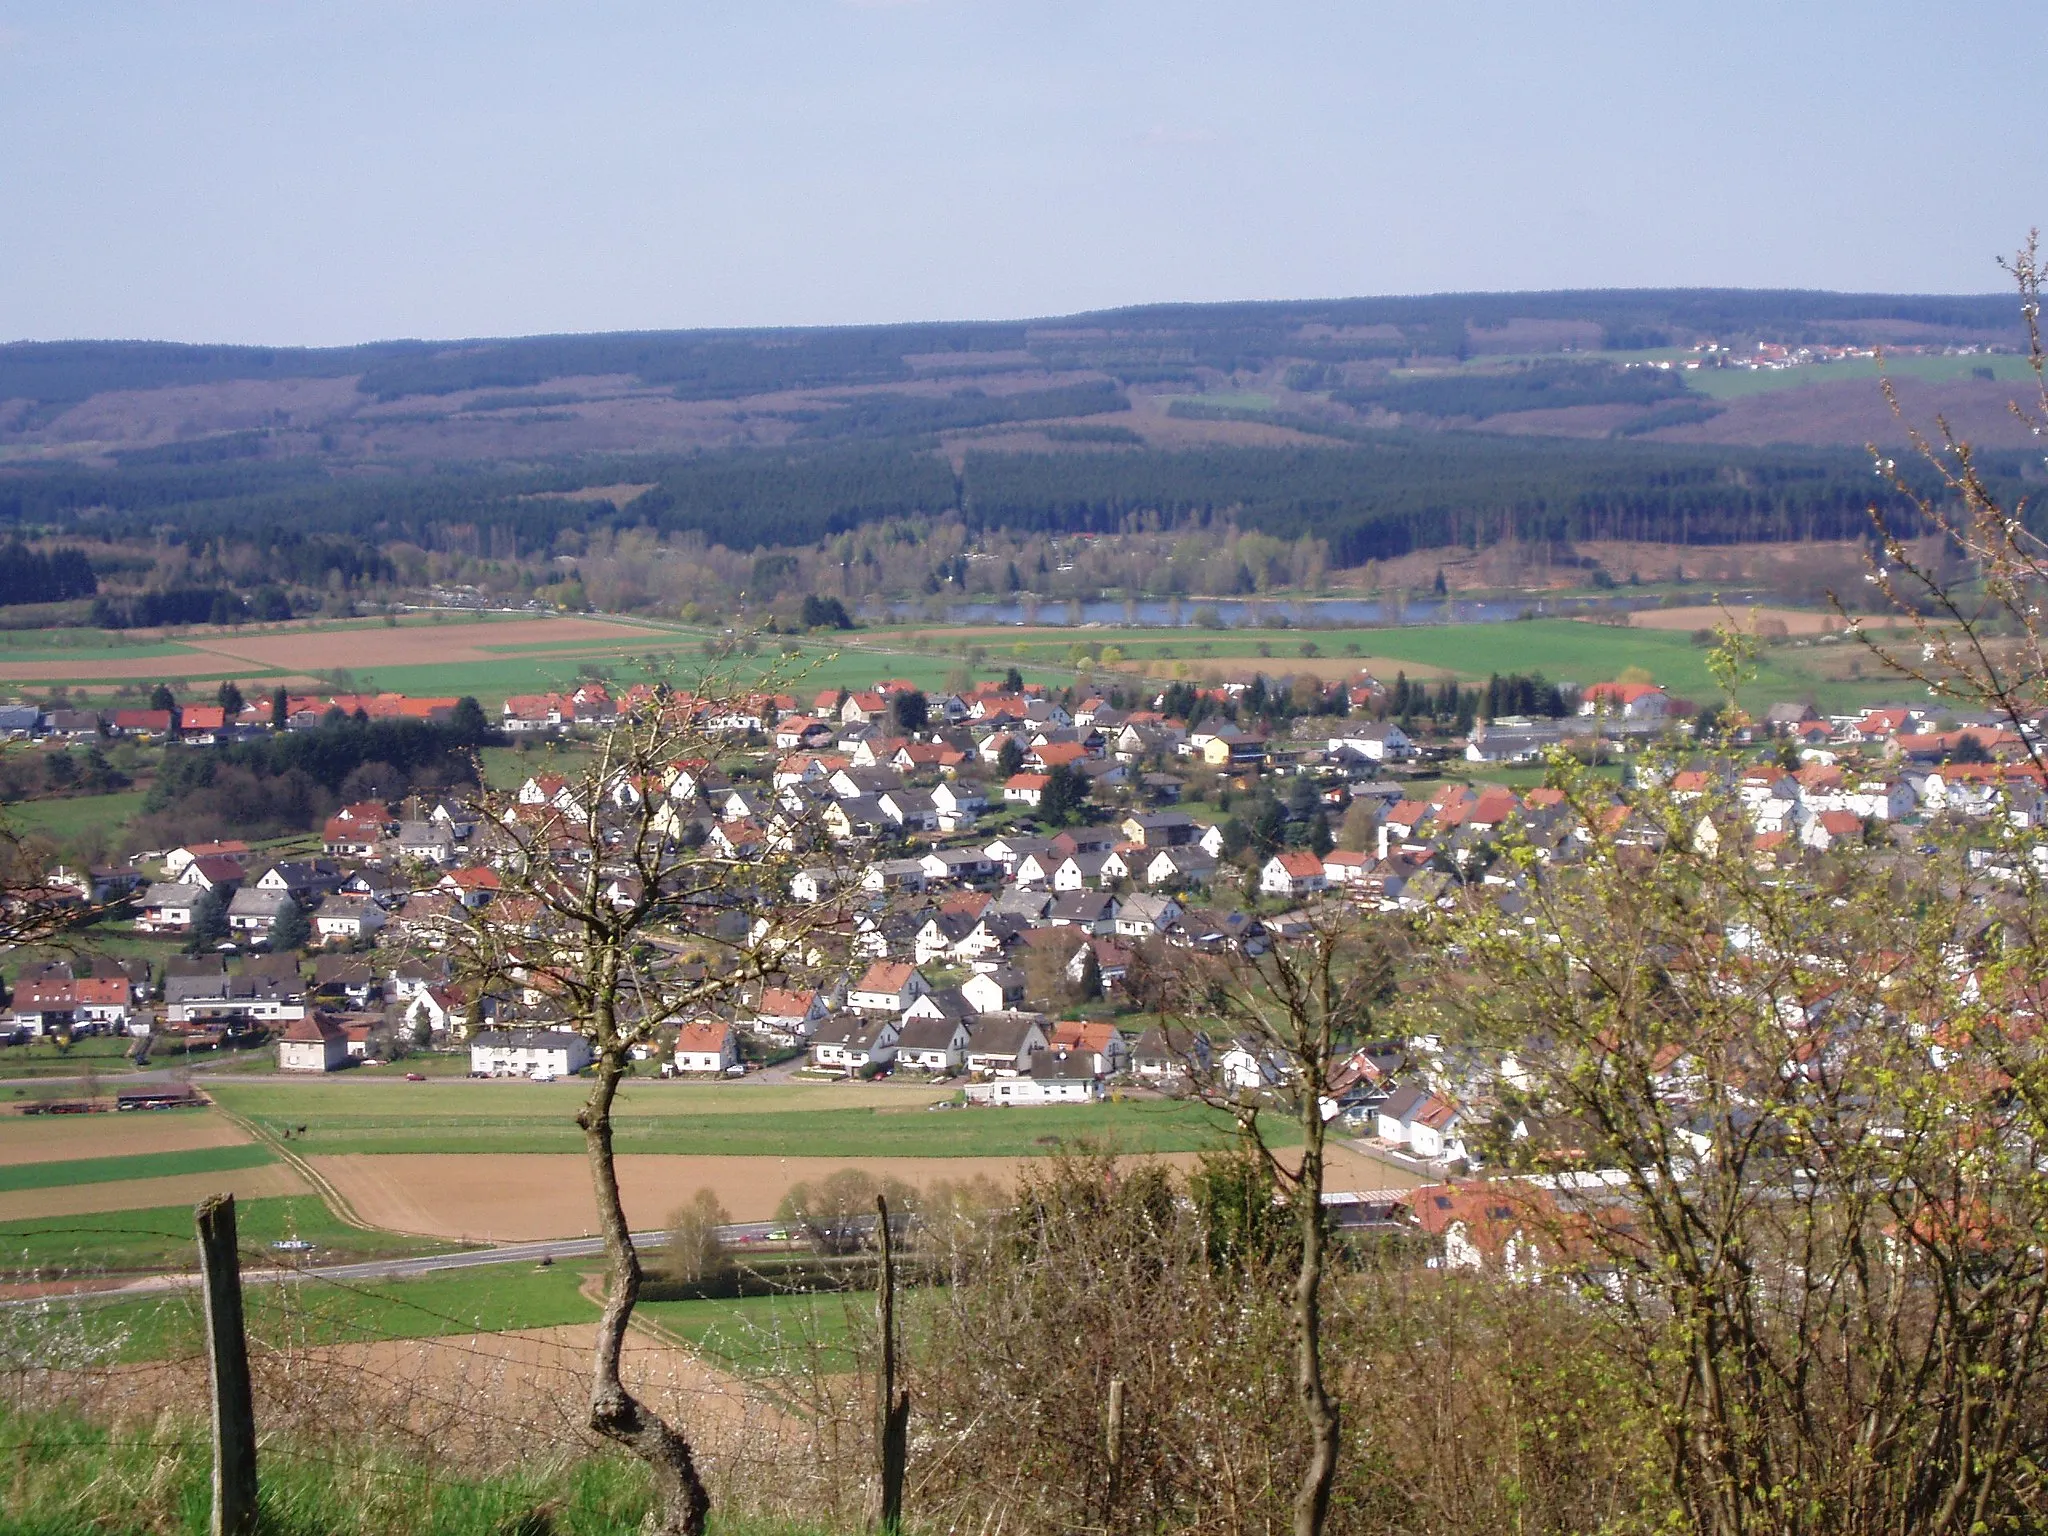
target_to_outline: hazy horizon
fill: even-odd
[[[0,339],[141,339],[291,346],[622,331],[1023,319],[1139,305],[1435,293],[1694,287],[1946,294],[1999,292],[1996,264],[2048,210],[2048,165],[2015,152],[2012,104],[2027,99],[2026,9],[2002,2],[1931,20],[1904,5],[1720,6],[1711,17],[1498,3],[1418,16],[1390,6],[1278,7],[1251,14],[1217,4],[794,0],[745,10],[624,4],[594,16],[475,4],[269,7],[249,1],[87,13],[46,0],[0,0],[0,125],[14,150],[3,182],[15,237],[0,245]]]

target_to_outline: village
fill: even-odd
[[[1565,749],[1630,777],[1661,747],[1670,793],[1739,805],[1737,824],[1700,823],[1697,839],[1739,838],[1761,870],[1828,855],[1909,851],[1931,822],[2033,826],[2044,812],[2042,780],[2013,731],[1902,705],[1831,718],[1795,703],[1775,705],[1703,756],[1688,757],[1694,707],[1650,682],[1605,682],[1550,699],[1563,714],[1482,718],[1457,737],[1365,674],[1305,699],[1290,679],[1202,688],[1052,690],[1016,677],[934,697],[905,682],[715,701],[589,684],[567,693],[507,697],[496,725],[506,739],[548,744],[496,820],[464,791],[340,805],[303,853],[269,859],[231,838],[49,875],[51,894],[83,904],[119,902],[133,931],[183,947],[160,960],[54,956],[18,969],[1,1020],[14,1043],[128,1034],[144,1058],[171,1045],[270,1050],[281,1074],[369,1068],[555,1082],[589,1066],[592,1046],[539,988],[466,988],[446,946],[463,921],[531,927],[533,898],[506,892],[504,873],[543,825],[565,870],[606,858],[559,828],[585,820],[576,768],[590,741],[641,709],[681,713],[712,751],[673,763],[648,793],[661,835],[715,865],[742,867],[778,855],[793,904],[848,899],[840,948],[677,1026],[640,1066],[664,1079],[861,1078],[957,1085],[967,1105],[1023,1107],[1187,1091],[1191,1074],[1235,1094],[1274,1089],[1288,1069],[1254,1041],[1173,1029],[1144,981],[1166,951],[1258,952],[1309,932],[1332,910],[1423,915],[1478,883],[1512,907],[1531,866],[1497,857],[1511,835],[1544,866],[1573,863],[1594,831],[1559,788],[1528,782],[1528,764]],[[1392,1163],[1417,1175],[1463,1174],[1484,1161],[1467,1132],[1487,1085],[1402,1039],[1359,1048],[1325,1112]],[[0,721],[49,752],[82,735],[135,735],[196,745],[353,718],[448,720],[470,700],[283,694],[230,711],[221,705],[96,713],[20,706]],[[1615,794],[1605,835],[1657,841]],[[1504,767],[1523,777],[1521,789],[1483,777]],[[1286,699],[1280,719],[1246,705]]]

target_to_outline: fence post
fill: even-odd
[[[887,1536],[900,1531],[907,1458],[907,1426],[910,1404],[908,1389],[896,1386],[895,1278],[892,1237],[886,1196],[876,1195],[881,1264],[877,1304],[881,1351],[881,1365],[877,1407],[881,1481],[876,1526]]]
[[[211,1536],[253,1536],[257,1523],[258,1493],[255,1422],[244,1323],[234,1196],[222,1193],[200,1202],[195,1211],[204,1300],[211,1389],[213,1443]]]
[[[1115,1510],[1120,1497],[1122,1476],[1125,1382],[1120,1378],[1113,1378],[1109,1384],[1107,1407],[1106,1443],[1108,1472],[1105,1513],[1105,1529],[1113,1524]]]

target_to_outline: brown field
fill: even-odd
[[[0,1222],[144,1209],[190,1203],[215,1193],[230,1192],[243,1199],[306,1194],[310,1188],[302,1176],[287,1164],[275,1163],[253,1168],[0,1193]]]
[[[368,1225],[416,1235],[474,1241],[526,1241],[593,1234],[595,1211],[586,1162],[577,1154],[395,1154],[334,1156],[310,1160]],[[980,1178],[1010,1184],[1025,1159],[1004,1157],[850,1159],[635,1155],[618,1158],[622,1192],[630,1221],[640,1231],[658,1227],[697,1190],[709,1188],[738,1221],[769,1221],[792,1184],[820,1179],[850,1165],[918,1186]],[[1329,1151],[1332,1188],[1409,1188],[1422,1180],[1407,1171],[1341,1147]],[[1196,1154],[1171,1154],[1162,1160],[1186,1166]]]
[[[278,668],[298,675],[280,680],[288,684],[311,682],[305,674],[344,663],[352,669],[515,659],[493,648],[542,644],[565,647],[675,642],[676,635],[635,625],[587,618],[536,618],[487,623],[408,624],[395,627],[376,625],[345,629],[214,630],[164,635],[151,631],[133,631],[138,640],[170,639],[190,648],[189,653],[167,656],[73,660],[55,652],[50,659],[0,664],[0,681],[39,679],[56,675],[83,680],[120,680],[212,674],[247,668],[266,672]]]
[[[1778,607],[1703,604],[1681,607],[1640,610],[1628,615],[1629,627],[1688,631],[1714,628],[1731,623],[1743,632],[1756,633],[1759,624],[1782,623],[1788,635],[1806,636],[1840,632],[1847,626],[1838,615],[1828,612]]]
[[[216,1112],[188,1110],[168,1112],[55,1117],[0,1117],[0,1166],[112,1156],[149,1154],[243,1144],[250,1139],[241,1129]]]
[[[281,1340],[253,1354],[258,1419],[271,1431],[327,1434],[342,1421],[411,1443],[427,1456],[501,1466],[532,1457],[536,1446],[587,1447],[593,1443],[586,1422],[594,1326],[584,1325],[312,1347]],[[692,1352],[636,1329],[626,1341],[621,1371],[633,1391],[671,1417],[704,1432],[707,1449],[724,1458],[795,1455],[801,1430],[769,1392],[706,1364]],[[169,1406],[203,1414],[208,1399],[205,1361],[196,1357],[87,1372],[52,1372],[38,1381],[42,1397],[79,1404],[112,1421],[153,1420]]]

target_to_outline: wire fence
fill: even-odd
[[[380,1281],[346,1276],[243,1242],[244,1308],[261,1455],[449,1485],[547,1460],[562,1463],[605,1448],[587,1425],[594,1318],[602,1297],[599,1259],[478,1265]],[[826,1514],[863,1505],[869,1414],[861,1360],[866,1313],[856,1293],[820,1294],[801,1304],[696,1303],[696,1326],[680,1330],[649,1313],[628,1339],[623,1371],[634,1394],[690,1433],[721,1502]],[[85,1261],[0,1272],[0,1385],[17,1417],[61,1409],[103,1429],[103,1449],[193,1455],[209,1445],[203,1433],[134,1434],[141,1425],[203,1424],[208,1405],[205,1327],[196,1277],[121,1278]],[[158,1229],[59,1224],[11,1228],[7,1241],[43,1251],[73,1240],[82,1248],[165,1236]],[[61,1436],[19,1442],[15,1454],[57,1450],[76,1442]],[[338,1441],[391,1453],[387,1461],[334,1451]],[[708,1349],[685,1336],[710,1331]]]

